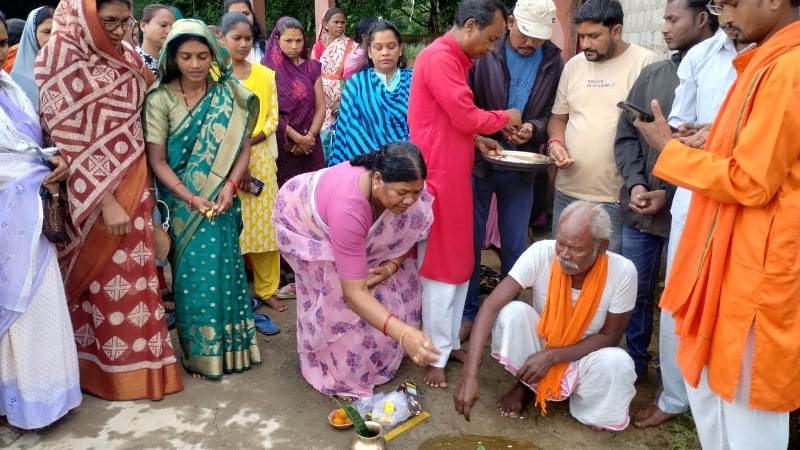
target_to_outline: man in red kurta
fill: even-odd
[[[452,351],[455,358],[461,355],[458,333],[474,259],[472,247],[473,236],[471,172],[476,148],[484,154],[500,150],[497,142],[477,135],[492,135],[507,126],[520,126],[520,112],[514,109],[506,111],[484,111],[475,106],[466,78],[473,61],[492,50],[496,42],[504,36],[506,11],[500,0],[464,0],[459,6],[453,28],[422,51],[416,60],[410,95],[408,113],[410,140],[421,148],[428,168],[427,189],[435,196],[433,224],[428,241],[420,245],[421,274],[423,286],[423,329],[441,353],[440,359],[427,370],[424,380],[430,387],[447,387],[444,369]]]
[[[733,62],[737,77],[705,143],[705,151],[692,148],[671,137],[657,102],[652,105],[655,123],[636,123],[651,148],[662,150],[653,174],[693,192],[688,216],[660,306],[673,314],[679,339],[677,361],[687,385],[690,404],[703,449],[787,449],[789,432],[789,412],[800,407],[800,250],[798,209],[800,205],[800,88],[800,0],[718,0],[710,6],[711,12],[721,14],[720,24],[735,31],[735,40],[745,44],[755,43],[757,47],[739,55]]]

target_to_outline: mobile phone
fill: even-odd
[[[264,182],[256,178],[251,176],[250,181],[248,187],[248,192],[255,196],[260,196],[265,186]]]
[[[642,122],[654,122],[654,117],[652,113],[648,112],[643,109],[636,106],[626,101],[617,103],[617,107],[629,113],[634,116],[639,118]]]

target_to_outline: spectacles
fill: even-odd
[[[125,31],[131,30],[136,24],[136,20],[132,17],[128,17],[128,18],[124,20],[114,19],[104,19],[101,21],[103,26],[106,31],[113,31],[120,27]]]
[[[706,7],[711,14],[717,16],[721,16],[724,11],[725,7],[725,5],[718,5],[714,3],[714,0],[710,0],[706,5]]]

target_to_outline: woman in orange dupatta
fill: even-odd
[[[183,388],[175,355],[167,328],[155,265],[151,216],[154,204],[145,156],[140,115],[146,88],[154,80],[133,48],[123,40],[135,23],[132,17],[130,0],[62,0],[55,13],[52,37],[39,54],[35,67],[35,76],[40,94],[40,111],[47,131],[70,167],[67,189],[70,211],[69,239],[60,250],[60,259],[78,351],[82,390],[111,400],[160,399]]]

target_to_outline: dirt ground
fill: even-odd
[[[161,401],[110,402],[86,395],[81,406],[59,422],[42,431],[20,434],[0,426],[0,448],[17,449],[77,450],[86,449],[342,449],[350,447],[355,432],[335,430],[327,424],[326,414],[334,408],[331,400],[318,393],[304,381],[297,366],[294,303],[288,312],[271,314],[283,332],[273,337],[258,336],[265,363],[249,372],[225,376],[221,381],[205,381],[184,377],[186,389]],[[434,390],[420,386],[421,401],[432,416],[429,420],[404,434],[389,444],[390,449],[414,449],[428,439],[445,434],[462,434],[502,436],[529,441],[544,449],[632,449],[697,448],[697,443],[689,417],[655,429],[639,430],[631,427],[621,432],[596,432],[572,419],[566,403],[551,404],[547,418],[529,411],[520,419],[501,418],[496,411],[495,402],[512,384],[512,378],[502,367],[486,356],[480,377],[481,396],[469,423],[455,413],[451,396],[461,366],[455,363],[447,369],[451,386],[446,390]],[[401,381],[409,379],[420,384],[423,370],[405,360],[395,381],[377,389],[383,391],[394,390]],[[651,383],[640,384],[630,410],[636,411],[652,398],[655,389]],[[498,262],[488,252],[484,259],[496,267]]]

